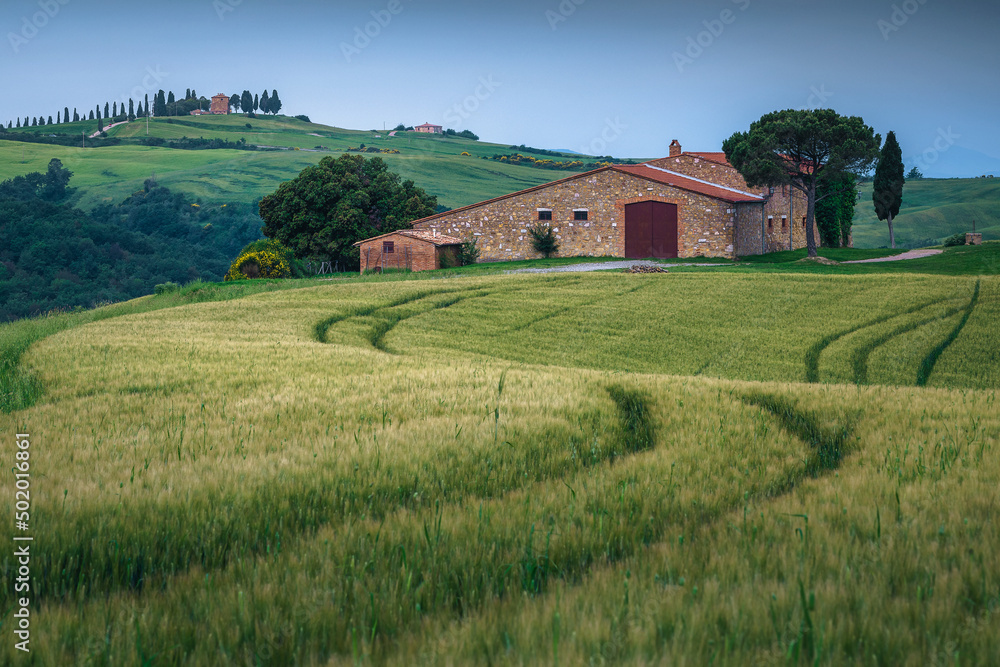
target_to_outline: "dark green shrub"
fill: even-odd
[[[457,254],[457,259],[460,266],[465,266],[473,264],[478,261],[480,254],[480,250],[477,244],[477,238],[473,238],[464,242],[459,248]]]
[[[957,233],[946,239],[943,244],[945,247],[962,246],[966,244],[966,237],[965,233]]]
[[[311,123],[309,116],[305,115],[297,115],[293,117],[304,122]]]
[[[460,261],[457,255],[457,252],[450,248],[446,248],[439,254],[439,260],[440,268],[445,269],[455,268],[456,267],[461,266]]]
[[[559,245],[556,238],[554,230],[550,226],[539,223],[528,228],[528,232],[532,240],[532,245],[535,251],[540,253],[547,259],[554,255],[558,250]]]
[[[157,295],[167,294],[175,292],[180,289],[180,285],[174,282],[165,282],[167,283],[157,284],[154,288],[154,293]]]

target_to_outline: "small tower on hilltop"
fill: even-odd
[[[230,97],[224,93],[220,93],[213,96],[211,102],[210,113],[217,115],[229,115],[229,108]]]

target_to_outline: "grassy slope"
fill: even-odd
[[[977,231],[982,231],[985,240],[1000,240],[1000,179],[950,179],[946,180],[926,179],[906,182],[900,215],[893,221],[897,247],[917,247],[936,244],[955,233],[972,231],[972,220],[976,221]],[[877,220],[871,198],[871,183],[866,183],[861,187],[861,197],[856,210],[853,229],[855,246],[861,248],[887,247],[889,242],[887,223]]]
[[[973,664],[991,661],[999,634],[1000,579],[994,555],[1000,540],[991,499],[1000,480],[995,389],[1000,379],[994,334],[1000,317],[1000,282],[985,276],[967,324],[939,360],[928,389],[804,384],[809,349],[832,339],[817,355],[821,381],[852,374],[857,350],[866,351],[870,380],[905,383],[954,322],[943,307],[969,305],[976,277],[774,274],[753,275],[721,274],[513,276],[329,285],[114,318],[50,337],[28,352],[28,361],[50,388],[36,406],[4,417],[3,430],[33,432],[33,520],[46,531],[46,550],[33,563],[40,609],[33,620],[39,665],[85,660],[137,665],[148,660],[188,664],[341,662],[571,664],[610,662],[753,664],[782,663]],[[928,324],[871,344],[916,319]]]
[[[392,169],[438,196],[440,204],[454,208],[550,181],[568,174],[482,160],[478,157],[510,152],[508,146],[410,133],[391,138],[384,132],[378,140],[373,132],[346,130],[283,117],[248,119],[241,115],[153,120],[149,126],[149,135],[170,140],[185,137],[220,138],[235,142],[242,138],[252,144],[304,149],[274,152],[253,152],[224,150],[190,151],[134,146],[121,146],[91,150],[0,141],[0,179],[44,169],[51,157],[59,157],[75,174],[73,185],[82,191],[81,204],[85,209],[106,201],[119,201],[142,186],[142,182],[155,172],[158,180],[167,186],[188,192],[206,202],[251,201],[274,191],[279,183],[294,178],[302,169],[331,154],[336,156],[349,147],[367,146],[400,150],[400,154],[382,155]],[[146,123],[138,121],[110,129],[109,137],[146,137]],[[81,129],[96,130],[96,120],[53,127],[57,131],[73,134]],[[39,127],[18,131],[41,132]],[[312,152],[318,145],[324,150]]]

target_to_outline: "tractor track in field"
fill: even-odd
[[[650,287],[653,283],[647,283],[617,294],[600,297],[587,302],[561,308],[533,319],[523,324],[511,327],[507,331],[507,333],[516,333],[522,331],[542,322],[559,316],[563,314],[601,303],[609,300],[622,297]]]
[[[946,338],[927,355],[919,367],[917,374],[916,385],[922,387],[926,385],[940,356],[958,337],[968,321],[978,302],[980,293],[981,283],[981,278],[976,284],[972,299],[966,309],[965,314],[958,324]]]
[[[953,300],[949,298],[939,298],[918,304],[900,312],[889,313],[823,337],[807,350],[804,361],[807,383],[820,383],[820,356],[831,345],[844,337],[903,316],[913,314],[925,309]],[[856,382],[863,384],[867,382],[867,360],[873,350],[892,339],[907,332],[946,317],[955,315],[969,306],[949,311],[947,315],[928,318],[915,325],[904,325],[895,330],[892,335],[880,338],[878,344],[867,350],[861,348],[852,355],[852,366]],[[979,282],[974,293],[978,296]]]

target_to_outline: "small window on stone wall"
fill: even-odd
[[[383,241],[383,254],[394,254],[394,242],[390,241]]]
[[[804,229],[807,225],[807,217],[803,217],[802,220],[802,226]]]
[[[768,216],[768,231],[773,231],[773,217]]]
[[[782,216],[782,230],[783,232],[787,230],[788,226],[788,222],[787,217]]]
[[[538,210],[538,221],[552,221],[552,210]]]
[[[574,210],[574,221],[588,221],[588,210],[584,209],[582,210]]]

